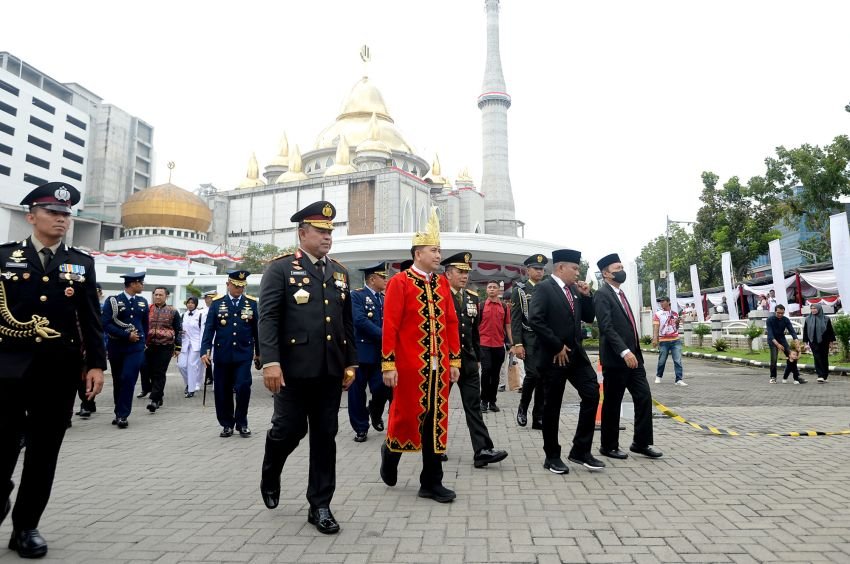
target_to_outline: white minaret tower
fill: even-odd
[[[480,190],[485,195],[485,224],[484,231],[489,234],[517,236],[514,203],[509,173],[508,152],[507,111],[511,104],[511,99],[507,92],[500,59],[499,36],[499,0],[485,0],[487,24],[487,55],[482,93],[478,98],[478,106],[482,113],[482,123],[483,143],[482,147],[483,165],[483,172]]]

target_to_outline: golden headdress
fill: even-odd
[[[427,224],[425,232],[416,232],[413,237],[412,246],[440,246],[440,225],[436,207],[432,207],[430,217]]]

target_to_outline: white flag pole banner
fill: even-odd
[[[776,303],[787,307],[788,303],[787,296],[787,291],[785,283],[784,268],[781,252],[780,239],[769,241],[769,255],[773,280],[773,289],[775,293]]]
[[[697,316],[699,322],[705,322],[702,297],[699,281],[697,266],[695,264],[690,266],[690,270],[691,284],[693,292],[693,301]]]
[[[653,278],[650,282],[650,299],[651,301],[649,305],[650,309],[654,312],[657,308],[657,299],[655,281]]]
[[[732,275],[731,252],[724,252],[722,255],[722,273],[726,298],[729,317],[730,320],[739,320],[740,318],[738,313],[737,300],[737,296],[732,286]]]
[[[850,299],[850,233],[848,233],[848,225],[846,212],[830,216],[830,231],[832,258],[833,267],[837,281],[837,285],[839,296],[842,300],[842,309],[847,310],[847,304]]]
[[[677,297],[676,290],[675,276],[672,271],[668,273],[668,297],[670,301],[672,307],[674,311],[679,312],[680,310]]]

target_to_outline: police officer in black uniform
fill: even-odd
[[[252,377],[251,366],[259,361],[258,322],[257,300],[244,294],[250,272],[243,270],[235,270],[228,273],[227,291],[223,297],[213,300],[208,311],[201,344],[202,362],[208,366],[212,363],[213,367],[214,390],[217,420],[222,427],[219,437],[226,438],[232,436],[234,427],[244,439],[252,435],[247,420],[247,416],[251,392]],[[234,388],[236,400],[234,409]]]
[[[517,357],[524,361],[525,375],[522,386],[522,393],[516,416],[517,424],[524,427],[527,423],[527,412],[533,396],[532,429],[542,430],[544,389],[537,367],[536,355],[538,354],[537,338],[529,323],[529,309],[531,300],[538,283],[542,280],[545,274],[544,269],[549,259],[542,254],[536,254],[529,257],[524,261],[528,274],[526,279],[515,284],[511,297],[511,312],[512,334]]]
[[[107,349],[113,379],[113,397],[115,404],[115,417],[111,422],[120,429],[128,428],[128,418],[132,409],[133,394],[144,359],[145,343],[148,332],[149,308],[147,300],[140,295],[144,288],[145,272],[135,272],[122,275],[125,289],[122,293],[109,297],[103,305],[102,316],[103,328],[108,337]]]
[[[309,504],[308,521],[324,534],[336,534],[340,527],[330,510],[330,504],[335,488],[336,438],[341,394],[353,382],[357,363],[348,272],[342,265],[326,256],[331,247],[335,209],[330,202],[318,201],[293,214],[290,220],[298,224],[299,247],[294,254],[286,254],[272,260],[263,275],[260,298],[260,348],[265,386],[274,394],[274,413],[266,441],[260,488],[264,503],[271,509],[278,505],[280,494],[280,478],[286,460],[310,429],[310,464],[307,497]]]
[[[503,450],[496,450],[483,419],[480,406],[480,384],[479,365],[480,351],[479,332],[480,312],[478,295],[474,291],[466,289],[471,268],[471,252],[461,252],[447,258],[441,262],[445,269],[445,275],[450,285],[454,300],[460,334],[461,354],[460,376],[456,384],[460,388],[460,392],[474,453],[473,462],[475,468],[482,468],[505,459],[509,454]]]
[[[81,199],[78,189],[61,182],[51,182],[38,187],[27,195],[20,204],[30,207],[25,219],[33,226],[32,235],[22,241],[0,244],[0,402],[0,523],[11,510],[12,475],[20,452],[19,436],[26,432],[26,450],[18,493],[12,514],[13,530],[8,547],[26,559],[46,555],[48,548],[37,527],[51,492],[58,457],[81,374],[85,380],[87,399],[92,400],[102,389],[106,360],[96,287],[94,261],[90,255],[61,242],[71,224],[71,208]]]

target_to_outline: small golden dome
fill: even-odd
[[[369,81],[368,77],[363,77],[353,88],[343,103],[341,112],[336,121],[319,134],[316,144],[316,149],[331,148],[337,146],[339,135],[344,135],[351,146],[357,147],[364,141],[371,138],[370,128],[372,114],[376,116],[380,140],[386,143],[391,150],[413,154],[413,150],[407,143],[395,126],[394,122],[387,109],[381,94]]]
[[[435,157],[431,169],[430,178],[435,185],[440,185],[444,186],[448,184],[448,180],[441,175],[441,167],[438,154],[435,153]]]
[[[355,148],[357,152],[378,152],[385,153],[389,155],[391,151],[389,147],[385,142],[381,140],[380,130],[378,124],[376,113],[372,113],[369,125],[369,137]]]
[[[350,149],[345,139],[344,135],[341,135],[339,140],[335,157],[335,163],[326,170],[323,176],[332,176],[356,172],[356,168],[350,164]]]
[[[290,157],[290,161],[289,170],[278,177],[277,182],[280,183],[284,183],[298,181],[307,179],[309,177],[302,171],[302,160],[300,151],[298,145],[296,145]]]
[[[206,203],[196,195],[171,183],[146,188],[135,193],[122,205],[122,225],[126,228],[151,227],[165,227],[183,229],[205,233],[209,231],[212,218],[212,212]]]
[[[246,178],[236,187],[240,189],[260,187],[266,185],[259,178],[259,166],[255,155],[253,152],[249,162]]]
[[[289,148],[288,139],[285,131],[280,143],[279,152],[271,161],[268,166],[278,166],[285,167],[289,166]]]

